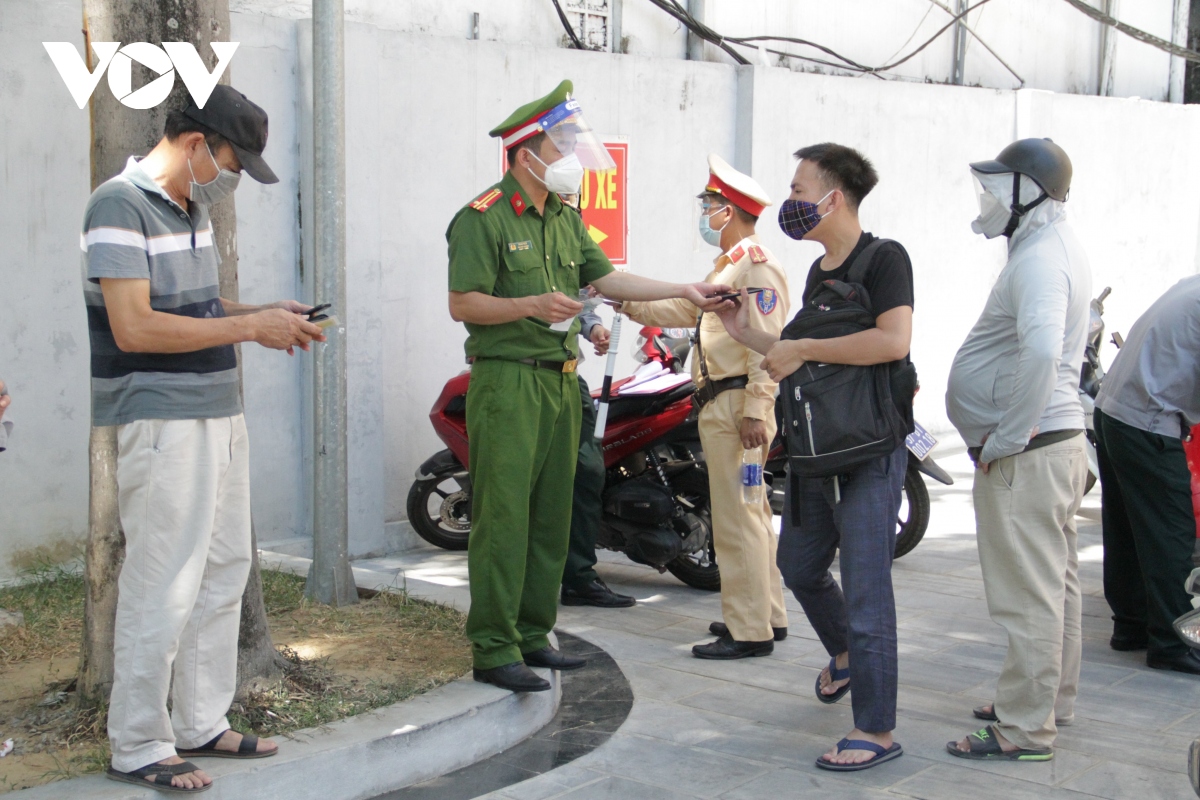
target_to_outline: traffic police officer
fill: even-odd
[[[729,659],[766,655],[788,634],[780,574],[775,564],[776,540],[769,501],[765,496],[752,503],[743,502],[740,474],[744,449],[757,449],[762,464],[776,431],[774,404],[777,385],[760,366],[763,357],[731,338],[716,315],[702,315],[698,324],[695,307],[676,301],[623,304],[622,311],[641,323],[660,326],[698,326],[699,338],[692,369],[698,388],[694,399],[699,408],[699,431],[709,474],[714,543],[721,576],[723,622],[713,622],[709,630],[720,638],[714,642],[692,648],[698,658]],[[708,278],[740,288],[762,288],[753,298],[750,325],[778,337],[786,321],[789,307],[787,280],[778,261],[758,240],[755,229],[757,218],[771,201],[756,180],[737,171],[716,154],[709,156],[710,179],[699,197],[701,203],[700,232],[705,241],[722,249]]]
[[[466,355],[474,361],[466,405],[474,502],[468,560],[471,601],[466,633],[472,642],[475,679],[515,691],[543,691],[551,687],[528,666],[571,669],[583,666],[583,659],[567,657],[550,646],[548,636],[556,620],[558,592],[566,555],[581,412],[579,385],[575,375],[580,285],[589,283],[615,299],[647,300],[680,297],[710,310],[721,302],[712,296],[728,288],[706,284],[674,285],[617,272],[586,231],[580,216],[565,210],[558,194],[578,193],[585,168],[600,171],[616,166],[585,122],[569,81],[563,81],[553,92],[518,109],[489,134],[503,140],[510,166],[502,180],[459,211],[449,225],[449,306],[452,317],[467,324]]]

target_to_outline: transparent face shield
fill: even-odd
[[[602,172],[615,169],[616,165],[611,156],[587,123],[577,100],[570,99],[555,107],[539,121],[542,130],[563,157],[574,154],[584,169],[593,171]]]

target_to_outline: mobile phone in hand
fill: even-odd
[[[729,300],[735,300],[740,298],[741,294],[741,290],[732,292],[719,294],[714,296],[714,299]],[[761,287],[747,287],[746,290],[749,295],[762,293],[765,289]]]

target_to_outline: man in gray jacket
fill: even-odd
[[[1146,663],[1152,668],[1200,675],[1200,657],[1174,632],[1172,621],[1193,608],[1184,585],[1191,571],[1196,529],[1191,492],[1191,480],[1182,441],[1200,421],[1200,274],[1180,280],[1136,321],[1104,380],[1096,405],[1095,424],[1102,491],[1105,596],[1113,612],[1114,631],[1109,645],[1116,650],[1148,649]]]
[[[977,468],[973,490],[979,553],[990,617],[1006,629],[1009,644],[993,705],[975,709],[975,716],[995,723],[946,747],[951,754],[962,758],[1043,761],[1052,759],[1057,726],[1072,719],[1081,660],[1081,614],[1075,517],[1082,500],[1087,467],[1084,445],[1084,417],[1077,390],[1088,324],[1091,281],[1088,260],[1065,218],[1064,205],[1073,171],[1066,153],[1049,139],[1024,139],[1007,146],[995,160],[970,165],[980,189],[980,216],[971,227],[989,238],[1008,236],[1008,260],[992,290],[982,314],[956,355],[948,381],[948,416],[965,440]]]

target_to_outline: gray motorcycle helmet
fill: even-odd
[[[983,174],[1019,173],[1026,175],[1036,182],[1048,196],[1058,201],[1065,201],[1068,195],[1073,172],[1071,162],[1065,151],[1049,138],[1028,138],[1019,140],[1005,147],[994,160],[971,163],[969,167]]]

